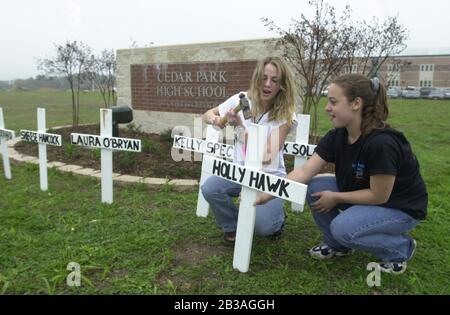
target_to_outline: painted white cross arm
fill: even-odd
[[[0,128],[0,138],[1,138],[7,141],[13,139],[15,136],[15,134],[13,130],[6,129],[2,128]]]
[[[178,135],[174,136],[173,146],[174,148],[197,152],[200,153],[212,155],[225,158],[231,160],[233,159],[234,150],[234,146],[216,142],[212,141],[207,141],[195,138],[191,138]],[[311,157],[314,152],[316,145],[306,144],[295,142],[285,142],[283,149],[283,154],[288,155],[292,155],[302,157]]]
[[[308,157],[308,158],[312,156],[317,146],[316,145],[297,143],[299,142],[285,142],[284,145],[284,149],[283,153],[286,155],[292,155],[302,157]]]
[[[141,152],[141,139],[131,139],[115,137],[110,137],[94,135],[87,134],[71,133],[71,144],[82,146],[94,148],[108,149],[124,151]]]
[[[223,157],[232,160],[234,155],[234,146],[221,143],[193,138],[177,135],[174,136],[173,146],[174,148],[187,150],[205,154],[213,155],[219,157]]]
[[[62,146],[62,139],[61,135],[54,134],[48,133],[42,133],[33,131],[25,130],[20,130],[20,134],[21,140],[28,141],[26,142],[41,143],[56,146]]]
[[[307,185],[290,180],[260,171],[251,169],[238,164],[233,163],[220,159],[215,158],[211,156],[204,156],[205,171],[211,174],[242,185],[249,188],[266,193],[285,200],[303,205],[305,201],[307,189]]]

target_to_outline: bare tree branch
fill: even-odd
[[[303,113],[312,115],[311,135],[317,135],[317,106],[320,100],[321,92],[332,78],[342,73],[346,66],[351,72],[353,64],[359,64],[363,70],[358,72],[365,74],[376,73],[390,55],[401,53],[406,47],[407,31],[398,21],[397,17],[390,17],[381,25],[375,17],[370,23],[364,22],[351,22],[351,9],[348,4],[340,15],[336,16],[334,7],[323,0],[309,0],[308,4],[314,8],[314,16],[309,19],[302,13],[299,20],[294,19],[288,30],[283,30],[272,21],[267,18],[262,18],[263,23],[272,31],[276,32],[280,37],[276,43],[281,50],[283,56],[291,65],[295,75],[299,80],[299,96],[303,104]]]
[[[50,59],[43,59],[38,61],[38,69],[45,72],[46,74],[51,75],[64,76],[67,80],[71,89],[72,107],[72,122],[75,127],[79,124],[79,106],[80,102],[79,97],[81,86],[86,74],[88,63],[88,57],[91,51],[90,47],[80,42],[74,41],[72,42],[68,41],[63,45],[59,45],[55,44],[56,52],[56,56]]]
[[[89,78],[92,80],[99,90],[101,94],[106,108],[116,105],[117,99],[115,91],[115,87],[116,79],[115,74],[117,66],[114,50],[103,50],[99,56],[90,56],[90,70],[88,73]]]

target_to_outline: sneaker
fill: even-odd
[[[269,236],[272,238],[277,238],[281,236],[284,230],[287,219],[288,216],[286,211],[284,210],[283,209],[284,213],[284,220],[279,230],[275,232],[271,235]]]
[[[268,237],[273,238],[275,239],[281,236],[284,230],[286,219],[285,219],[282,224],[279,230],[275,232]]]
[[[412,239],[412,251],[410,257],[409,256],[408,261],[411,260],[415,253],[416,247],[417,247],[417,243],[415,239]]]
[[[407,267],[407,262],[405,261],[403,262],[385,262],[379,263],[380,270],[383,272],[395,274],[399,274],[404,273]]]
[[[355,251],[351,249],[345,252],[332,249],[332,248],[325,244],[321,244],[314,247],[309,250],[309,252],[312,258],[317,259],[329,259],[335,256],[340,257],[346,256],[351,254]]]
[[[225,245],[234,246],[235,242],[236,235],[236,231],[231,231],[233,232],[224,232],[223,236],[222,241]]]
[[[404,262],[385,262],[379,263],[380,269],[380,270],[387,273],[397,274],[401,274],[406,271],[407,265],[407,261],[402,261]],[[414,255],[417,245],[417,244],[416,240],[412,239],[412,251],[410,257],[406,260],[411,260]]]

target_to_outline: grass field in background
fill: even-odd
[[[370,272],[365,267],[376,258],[359,251],[352,256],[326,261],[315,261],[310,258],[307,251],[321,241],[321,236],[314,224],[309,209],[300,214],[291,213],[288,205],[288,217],[285,232],[279,240],[273,240],[255,236],[249,273],[242,274],[232,269],[233,249],[222,245],[220,241],[221,234],[212,217],[198,219],[195,215],[197,193],[175,193],[170,186],[164,186],[158,191],[150,191],[145,185],[120,186],[116,183],[114,189],[114,204],[108,205],[100,203],[100,180],[49,170],[49,192],[40,192],[38,166],[29,164],[12,164],[13,180],[7,180],[0,176],[0,293],[7,294],[290,294],[450,294],[450,213],[450,101],[407,100],[391,100],[390,124],[406,134],[418,158],[429,193],[429,217],[410,233],[419,242],[416,253],[405,274],[398,276],[382,274],[380,287],[369,288],[365,281]],[[6,126],[10,129],[35,129],[36,112],[35,108],[47,103],[47,118],[54,110],[55,122],[46,121],[48,127],[72,122],[69,93],[0,93],[0,107],[4,108]],[[100,100],[91,95],[83,103],[81,123],[97,122]],[[82,287],[68,287],[65,278],[71,273],[66,268],[71,261],[81,264]],[[324,134],[331,125],[323,112],[324,102],[320,109],[320,134]]]
[[[46,124],[47,128],[72,124],[72,112],[71,93],[60,91],[48,91],[44,92],[40,91],[9,91],[5,92],[3,90],[0,94],[0,108],[3,108],[3,112],[6,128],[15,130],[16,134],[20,129],[37,130],[37,108],[46,108]],[[103,105],[101,94],[98,92],[80,92],[80,124],[98,123],[100,115],[99,110]]]

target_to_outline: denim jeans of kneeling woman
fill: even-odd
[[[406,233],[416,226],[418,221],[399,209],[388,208],[379,206],[365,205],[354,205],[342,211],[335,208],[326,213],[320,213],[314,210],[311,210],[314,220],[321,231],[323,235],[323,242],[333,249],[344,252],[353,249],[365,251],[369,252],[382,261],[399,262],[408,260],[411,256],[414,248],[413,241]],[[317,200],[310,195],[316,192],[327,191],[339,191],[337,185],[336,180],[334,176],[320,176],[312,179],[308,185],[307,202],[310,206]]]
[[[226,180],[216,176],[210,176],[202,186],[201,190],[204,197],[208,202],[214,215],[217,224],[221,227],[224,232],[229,232],[236,231],[237,227],[238,214],[239,210],[233,201],[233,197],[238,197],[241,191],[241,185]],[[283,199],[275,198],[263,205],[256,206],[255,231],[258,235],[265,236],[269,236],[280,230],[285,219],[283,207]]]

